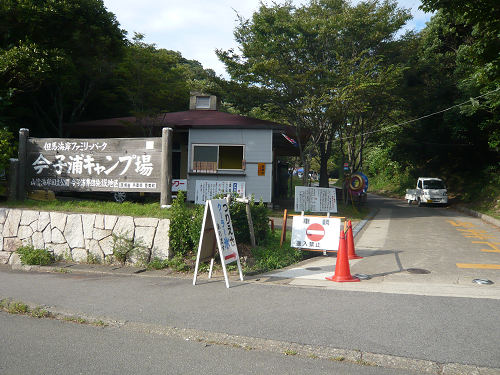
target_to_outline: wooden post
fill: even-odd
[[[161,175],[161,190],[160,205],[163,209],[172,203],[172,148],[173,128],[162,128],[162,152]]]
[[[285,209],[284,212],[283,220],[282,231],[281,237],[280,246],[282,246],[286,238],[287,222],[287,209]]]
[[[256,242],[254,230],[253,221],[251,215],[250,203],[248,200],[246,203],[246,212],[249,226],[250,232],[250,237],[252,249],[256,247]]]
[[[18,166],[19,160],[14,158],[10,158],[9,178],[9,189],[8,200],[11,201],[17,200],[17,196],[18,190],[17,192],[18,180]]]
[[[245,203],[246,209],[246,214],[249,227],[251,245],[253,249],[254,248],[256,247],[256,242],[254,229],[253,222],[251,215],[250,203],[250,199],[246,198],[236,198],[236,201],[241,203]],[[231,201],[231,197],[229,194],[227,198],[229,205]]]
[[[27,157],[27,140],[29,136],[29,129],[21,128],[19,132],[19,137],[18,174],[17,199],[24,201],[26,198],[26,179]]]

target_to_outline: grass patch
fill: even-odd
[[[89,321],[83,318],[70,316],[71,317],[65,317],[64,320],[70,322],[81,324],[87,324],[88,322]]]
[[[65,321],[74,323],[79,324],[86,324],[93,325],[99,327],[106,327],[109,325],[104,322],[105,321],[100,320],[94,321],[90,321],[86,319],[79,317],[71,316],[63,317]]]
[[[339,357],[331,357],[331,360],[341,362],[345,360],[345,357],[341,356],[337,356]]]
[[[72,273],[72,271],[68,269],[64,268],[54,268],[52,271],[52,272],[57,273],[64,273],[62,274],[68,273]]]
[[[4,206],[11,208],[16,208],[47,211],[89,213],[111,215],[117,215],[139,217],[170,218],[170,210],[166,209],[161,209],[159,202],[140,204],[129,202],[119,203],[103,201],[84,200],[78,201],[69,201],[65,200],[57,201],[36,201],[27,199],[26,201],[18,201],[4,202]]]
[[[14,302],[10,304],[9,303],[7,310],[10,314],[27,314],[30,310],[28,306],[29,305],[24,304],[21,302]]]
[[[41,307],[37,307],[31,311],[29,315],[32,317],[39,318],[46,318],[50,317],[50,313],[46,310],[42,309]]]
[[[263,272],[283,268],[303,260],[303,253],[295,248],[291,247],[291,233],[287,231],[287,239],[280,247],[281,234],[280,230],[273,233],[269,233],[268,237],[265,243],[253,249],[250,249],[253,259],[254,265],[245,267],[245,273],[248,273],[256,271]]]
[[[40,307],[34,308],[36,309],[31,309],[28,305],[23,303],[19,301],[14,302],[7,299],[2,299],[4,300],[0,300],[0,310],[4,311],[10,314],[15,314],[28,315],[32,317],[39,318],[45,318],[50,317],[50,313]]]

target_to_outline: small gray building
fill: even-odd
[[[299,156],[298,148],[292,143],[296,137],[295,132],[287,125],[232,114],[219,111],[219,104],[215,96],[192,93],[190,104],[190,110],[163,114],[154,121],[155,132],[160,136],[162,128],[169,127],[174,129],[172,178],[181,180],[186,188],[188,201],[198,201],[203,200],[219,190],[244,190],[245,197],[253,195],[256,201],[262,200],[266,203],[272,203],[275,198],[283,198],[284,191],[288,185],[287,179],[288,173],[287,166],[279,160],[279,156]],[[138,129],[142,126],[134,117],[122,118],[82,122],[75,125],[72,132],[74,137],[82,137],[91,133],[95,137],[103,137],[130,136],[132,131],[139,135]],[[308,140],[309,134],[301,134],[301,141],[304,145]]]

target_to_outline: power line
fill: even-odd
[[[433,116],[439,114],[443,113],[450,110],[464,105],[474,100],[476,100],[495,92],[500,91],[500,87],[496,88],[498,89],[493,90],[481,95],[474,98],[471,98],[467,101],[433,113],[411,120],[405,122],[390,126],[388,126],[382,129],[376,130],[371,131],[348,137],[340,138],[337,140],[343,140],[372,134],[386,131],[386,130],[402,126],[411,123]]]

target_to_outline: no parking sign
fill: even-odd
[[[295,216],[293,217],[291,246],[304,249],[338,251],[341,223],[341,218],[316,217],[306,216]]]

